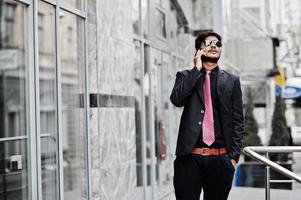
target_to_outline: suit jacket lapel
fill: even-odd
[[[225,85],[226,87],[225,80],[224,71],[220,69],[218,70],[217,85],[217,95],[220,101],[221,101],[223,105],[224,107],[224,99]]]
[[[201,100],[201,101],[203,104],[204,106],[204,99],[203,86],[205,79],[204,80],[204,75],[202,72],[197,83],[197,92]]]

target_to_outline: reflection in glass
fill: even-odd
[[[133,30],[134,34],[135,34],[139,35],[140,33],[140,16],[139,12],[140,8],[139,3],[140,0],[131,0],[132,4],[132,16]]]
[[[64,0],[62,1],[78,9],[82,9],[81,10],[84,8],[85,4],[85,0]]]
[[[28,197],[28,181],[27,183],[28,174],[27,151],[26,152],[27,146],[27,139],[22,139],[18,140],[1,141],[0,147],[1,151],[0,164],[1,164],[0,169],[1,178],[0,181],[0,199],[7,200],[18,200],[22,199],[23,200],[32,199]]]
[[[28,125],[27,127],[28,115],[27,108],[28,104],[27,100],[28,88],[28,77],[27,48],[26,44],[27,32],[27,18],[26,7],[11,0],[0,1],[0,88],[0,171],[0,199],[7,200],[32,199],[28,197],[28,160],[27,154],[28,140]]]
[[[57,135],[57,125],[56,121],[57,117],[56,92],[56,77],[55,46],[54,19],[55,15],[54,11],[54,7],[39,0],[38,5],[38,21],[39,67],[39,77],[40,117],[40,133],[41,137],[40,141],[41,145],[41,161],[42,183],[42,192],[43,200],[53,200],[57,199],[58,189],[58,174],[57,151],[58,144]]]
[[[165,17],[165,12],[164,14],[161,10],[157,9],[156,10],[156,27],[159,27],[157,28],[158,34],[158,36],[162,38],[166,38],[166,32]]]
[[[85,85],[84,37],[84,25],[83,20],[68,12],[62,11],[60,14],[60,31],[61,75],[62,101],[63,145],[64,173],[64,185],[65,193],[64,195],[66,200],[83,199],[87,199],[87,175],[86,136],[85,109],[84,105]]]
[[[155,108],[154,112],[155,118],[155,127],[156,149],[156,155],[157,159],[156,168],[156,180],[158,184],[162,187],[169,186],[171,177],[169,168],[172,164],[167,156],[168,144],[170,144],[166,141],[170,141],[168,130],[169,126],[167,102],[169,101],[168,76],[168,65],[167,61],[169,60],[169,55],[162,52],[158,52],[157,57],[153,60],[156,64],[154,65],[156,74],[155,75],[156,87],[154,88],[155,92],[155,97],[154,95],[155,103]],[[165,77],[165,79],[162,78]]]
[[[149,34],[149,17],[148,17],[149,15],[148,0],[141,0],[142,14],[143,31],[143,36],[144,38],[148,38]]]

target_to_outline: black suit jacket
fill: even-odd
[[[177,72],[176,79],[170,98],[171,101],[175,106],[180,107],[184,106],[184,109],[181,118],[177,142],[176,155],[185,155],[190,154],[199,136],[204,115],[204,98],[202,86],[204,79],[204,74],[195,67],[192,69]],[[238,161],[241,151],[244,129],[244,123],[243,108],[241,87],[239,77],[229,73],[221,69],[218,70],[217,85],[217,95],[220,102],[219,107],[221,118],[221,122],[225,143],[229,156],[237,161]]]

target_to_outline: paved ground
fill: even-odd
[[[233,187],[230,193],[228,200],[265,200],[265,191],[263,188],[259,188],[239,187]],[[301,200],[301,190],[286,190],[272,189],[271,192],[271,200]],[[170,195],[165,197],[164,200],[175,200],[174,194],[170,192]],[[199,199],[202,200],[202,199],[203,198]]]
[[[262,188],[233,187],[232,191],[230,193],[229,200],[265,200],[265,190]],[[271,192],[271,200],[301,200],[301,190],[286,190],[272,189]]]
[[[293,156],[293,161],[294,163],[293,168],[293,172],[299,175],[300,177],[301,175],[301,154],[299,151],[298,153],[294,153]],[[293,186],[294,189],[297,190],[301,190],[301,184],[299,183],[294,183]],[[301,196],[300,199],[301,200]]]

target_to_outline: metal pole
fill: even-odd
[[[265,170],[265,196],[266,198],[264,199],[269,200],[270,200],[270,168],[267,164]],[[269,154],[267,151],[266,156],[268,160],[269,158]]]
[[[280,173],[292,179],[297,181],[297,182],[301,183],[301,177],[289,170],[281,166],[265,157],[260,155],[257,153],[255,152],[267,152],[271,153],[280,152],[282,153],[287,152],[301,152],[301,145],[300,147],[296,146],[291,146],[283,147],[275,146],[272,146],[268,147],[245,147],[243,151],[246,155],[248,155],[262,163],[266,164],[266,165]]]
[[[289,180],[270,180],[270,167],[276,171],[300,183],[301,183],[301,177],[291,171],[288,170],[274,162],[269,159],[269,153],[274,153],[279,152],[283,153],[294,152],[301,152],[301,146],[268,146],[270,147],[265,146],[259,147],[255,146],[251,146],[249,147],[245,147],[243,151],[245,155],[247,155],[253,158],[266,165],[265,172],[265,194],[266,200],[270,200],[270,183],[273,182],[275,183],[280,182],[286,182]],[[264,152],[266,153],[266,157],[263,156],[258,154],[257,152]]]

